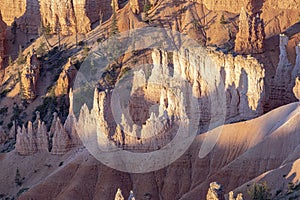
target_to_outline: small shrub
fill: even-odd
[[[62,161],[59,163],[59,167],[63,165],[65,163]]]
[[[43,41],[38,48],[36,50],[37,55],[39,55],[41,57],[45,55],[46,55],[47,51],[46,50],[46,45]]]
[[[12,128],[13,124],[13,122],[11,121],[7,124],[7,128],[10,129]]]
[[[220,24],[227,24],[227,22],[223,14],[220,19]]]
[[[12,57],[10,55],[8,61],[9,66],[11,66],[13,63]]]
[[[17,198],[18,197],[25,192],[29,190],[29,188],[23,188],[19,190],[17,194]]]
[[[17,64],[20,65],[25,64],[26,60],[25,56],[24,56],[22,51],[22,47],[20,45],[19,50],[19,52],[17,60]]]
[[[8,107],[4,107],[0,109],[0,115],[6,115],[8,111]]]
[[[4,89],[0,94],[0,98],[6,97],[6,95],[11,91],[8,89]]]
[[[250,197],[250,199],[255,200],[271,200],[271,196],[270,189],[268,187],[267,183],[265,182],[261,184],[254,183],[248,191],[248,193]]]
[[[77,44],[80,46],[84,46],[85,44],[85,42],[83,41],[81,41]]]

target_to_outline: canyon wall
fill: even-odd
[[[3,60],[5,56],[6,42],[6,30],[7,26],[5,22],[3,21],[2,16],[0,11],[0,70],[3,66]]]
[[[92,26],[100,17],[100,10],[102,13],[103,21],[107,20],[110,16],[112,12],[110,4],[110,0],[101,1],[99,0],[95,1],[91,0],[68,0],[63,3],[61,1],[27,0],[11,0],[0,2],[0,10],[3,15],[3,19],[10,27],[16,20],[17,25],[24,33],[37,34],[41,19],[45,26],[50,25],[53,32],[57,32],[60,28],[60,32],[65,35],[76,32],[85,33],[91,30]]]
[[[256,6],[260,7],[264,6],[276,9],[299,9],[300,7],[300,0],[284,1],[276,0],[278,1],[268,0],[263,1],[257,0],[197,0],[197,2],[202,3],[210,10],[228,11],[233,13],[237,13],[243,7],[250,3],[255,5]]]
[[[0,10],[3,16],[3,19],[5,23],[9,26],[14,22],[15,18],[19,18],[19,17],[23,16],[26,10],[26,1],[24,0],[7,0],[5,1],[0,1]]]
[[[76,32],[81,33],[86,33],[92,29],[92,24],[99,20],[102,12],[102,20],[104,21],[108,19],[112,13],[111,2],[110,0],[101,1],[99,0],[94,1],[88,0],[68,0],[63,4],[58,0],[54,1],[40,1],[40,8],[42,20],[44,25],[50,24],[53,32],[56,32],[60,30],[61,33],[65,35],[71,34]]]

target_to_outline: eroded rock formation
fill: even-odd
[[[122,194],[122,192],[120,188],[119,187],[115,196],[115,200],[124,200],[124,198]]]
[[[261,53],[263,52],[263,44],[265,36],[264,29],[264,24],[261,18],[260,17],[260,12],[253,13],[254,8],[250,3],[250,6],[246,9],[242,7],[239,19],[239,31],[236,36],[235,45],[235,52],[242,54]]]
[[[60,75],[57,81],[57,83],[55,89],[55,95],[58,96],[64,95],[68,94],[68,92],[72,86],[74,81],[75,75],[76,77],[77,70],[73,63],[72,62],[70,58],[67,63],[63,68],[63,70]]]
[[[296,98],[300,101],[300,79],[298,76],[295,82],[295,85],[293,89],[294,94]]]
[[[243,200],[243,194],[241,193],[239,193],[236,197],[235,199],[234,194],[231,190],[229,193],[229,200]]]
[[[40,116],[38,112],[36,113],[37,117],[36,121],[33,123],[28,121],[28,127],[23,126],[22,128],[18,127],[18,130],[16,144],[16,151],[22,155],[29,155],[37,152],[44,151],[50,152],[53,154],[63,154],[67,152],[73,148],[78,146],[82,144],[76,131],[75,117],[72,109],[73,107],[71,103],[69,114],[64,124],[62,124],[59,118],[55,112],[54,117],[49,133],[47,130],[45,123],[41,121]],[[70,93],[70,98],[72,101],[72,90]]]
[[[109,0],[102,1],[98,0],[94,1],[88,0],[67,0],[63,5],[60,1],[56,0],[54,1],[40,1],[40,7],[42,19],[45,25],[50,24],[50,25],[55,33],[58,27],[60,28],[62,34],[66,35],[77,32],[80,33],[85,33],[91,30],[92,24],[99,20],[100,16],[100,11],[102,12],[104,20],[106,20],[111,16],[112,10],[110,5],[111,1]]]
[[[138,0],[131,0],[129,1],[131,10],[134,14],[139,14],[141,10],[140,7],[141,9],[140,1]]]
[[[280,50],[279,61],[276,71],[276,74],[271,84],[270,100],[270,104],[271,104],[275,107],[277,107],[291,102],[295,100],[295,98],[292,91],[295,84],[295,81],[298,76],[299,78],[300,72],[300,64],[299,60],[300,56],[300,52],[299,45],[296,46],[296,59],[295,66],[292,65],[288,58],[287,52],[286,49],[289,39],[285,34],[280,34],[280,39],[279,46]]]
[[[209,188],[206,196],[206,200],[224,200],[224,196],[222,186],[216,182],[212,182],[211,184],[210,182],[210,186]]]
[[[38,60],[37,56],[33,50],[31,54],[31,55],[27,57],[27,60],[25,64],[25,67],[21,73],[20,88],[20,92],[21,92],[24,99],[31,101],[35,99],[37,94],[37,81],[39,77],[40,73],[40,69],[41,65],[39,60]]]

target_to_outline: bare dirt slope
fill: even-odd
[[[299,103],[293,103],[275,110],[261,117],[249,121],[226,125],[199,136],[187,152],[173,164],[162,170],[147,174],[130,174],[113,170],[105,166],[95,159],[84,149],[80,149],[70,152],[62,157],[42,154],[26,157],[20,157],[14,152],[7,154],[1,158],[1,169],[5,169],[7,173],[0,173],[0,180],[6,180],[7,183],[1,182],[1,188],[7,192],[13,188],[15,172],[17,167],[25,178],[22,187],[30,189],[21,195],[19,199],[113,199],[118,187],[122,189],[124,194],[129,194],[129,190],[133,189],[138,199],[143,199],[144,194],[150,193],[153,199],[204,199],[210,182],[217,181],[225,186],[225,192],[232,190],[257,177],[268,181],[274,192],[279,185],[273,182],[279,177],[288,181],[296,181],[299,177],[299,166],[300,142]],[[197,156],[205,138],[218,133],[220,130],[221,134],[213,150],[205,157],[201,159]],[[247,190],[247,186],[237,191],[243,191]],[[19,187],[15,187],[14,192],[18,191]],[[47,168],[46,163],[52,167]],[[11,166],[8,170],[5,166]],[[59,165],[62,160],[63,164]]]

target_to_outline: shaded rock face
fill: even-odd
[[[206,196],[206,200],[225,200],[224,198],[223,189],[222,191],[222,186],[219,184],[215,182],[211,182],[213,183],[210,183],[210,187],[208,191]]]
[[[0,14],[0,70],[3,66],[3,60],[5,56],[5,52],[6,46],[5,42],[6,38],[6,30],[7,26],[5,22],[3,21],[1,13]]]
[[[242,54],[262,53],[263,51],[263,44],[265,36],[264,29],[264,24],[261,18],[260,17],[260,12],[254,13],[251,11],[255,9],[252,5],[250,8],[244,9],[244,7],[242,7],[239,19],[239,31],[236,36],[235,45],[235,52]]]
[[[40,75],[40,68],[41,66],[40,61],[39,61],[35,52],[33,52],[30,54],[32,55],[27,57],[27,60],[25,64],[25,67],[21,73],[21,79],[20,90],[24,99],[31,101],[35,99],[36,98],[37,90],[37,81]]]
[[[284,35],[285,34],[280,34],[279,40],[280,40],[279,44],[280,52],[279,58],[279,62],[277,67],[275,76],[271,83],[271,90],[269,100],[270,98],[270,104],[276,107],[289,103],[292,101],[296,101],[296,99],[293,94],[293,89],[297,77],[300,77],[300,47],[299,43],[296,47],[296,60],[295,65],[294,67],[290,61],[289,61],[286,49],[289,40],[288,36]]]

